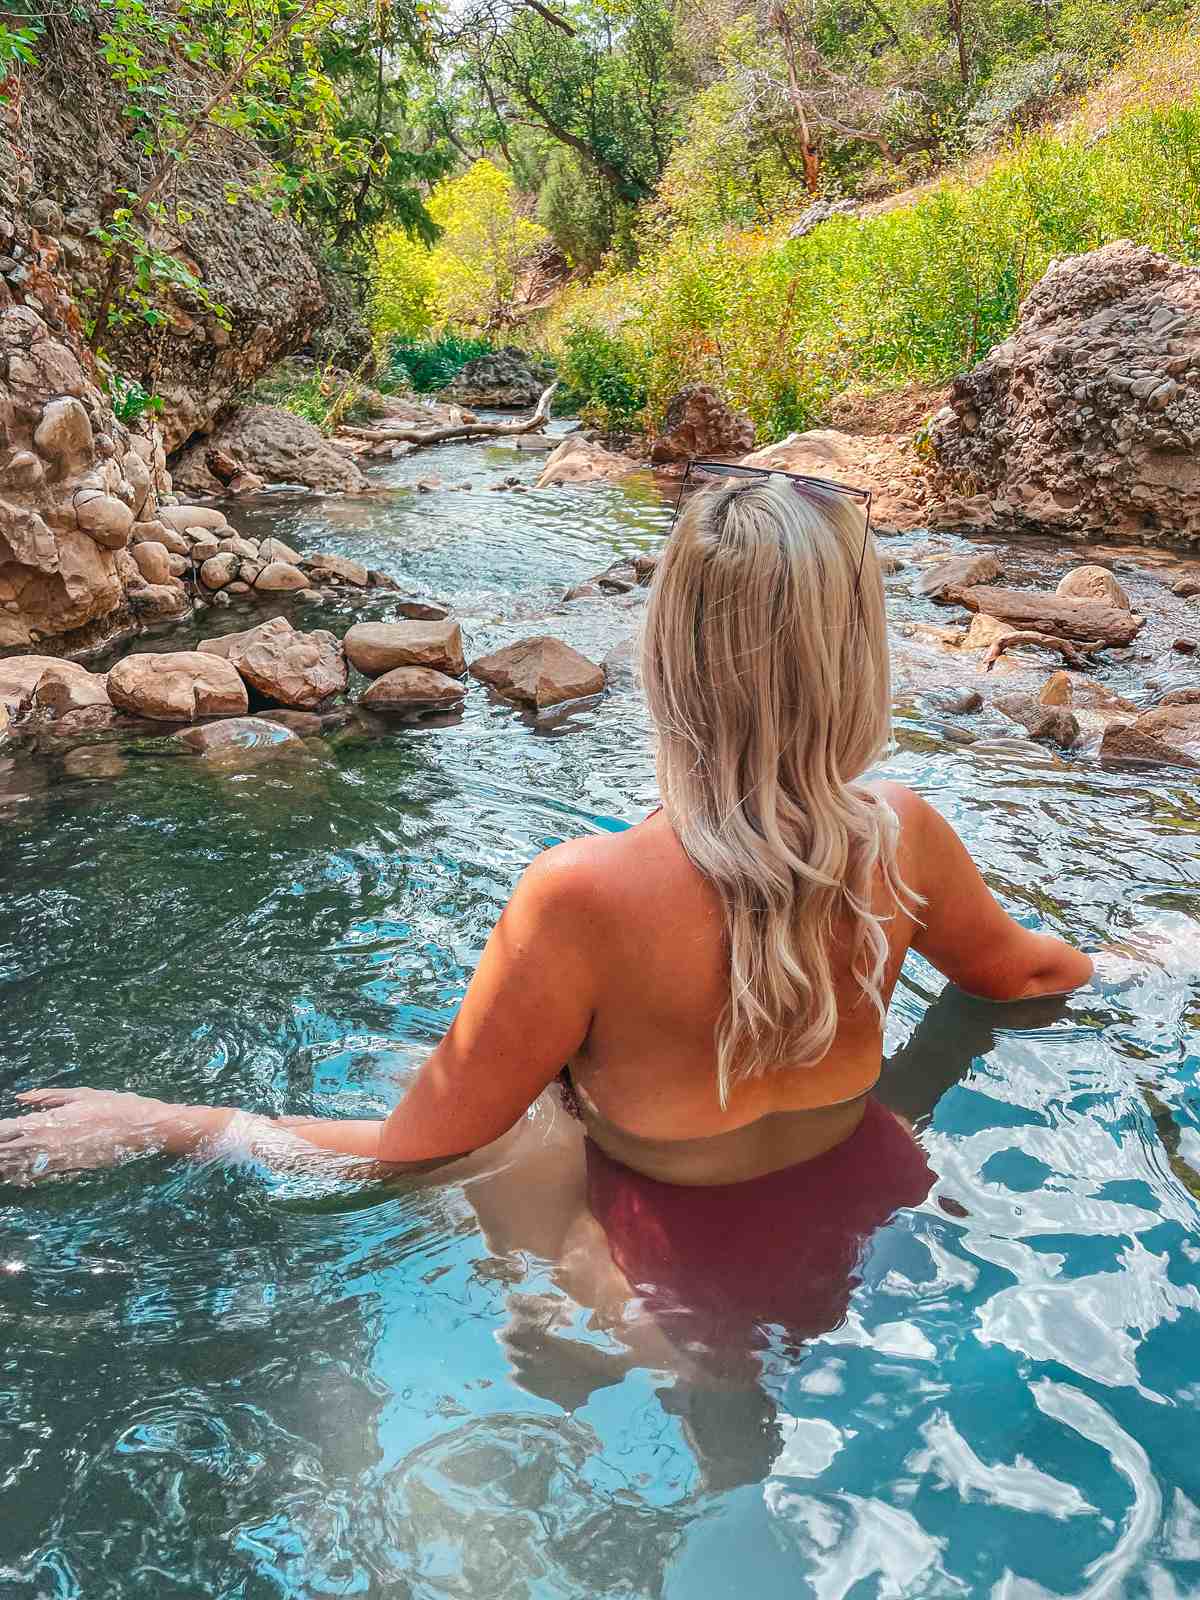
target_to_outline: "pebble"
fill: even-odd
[[[1178,654],[1189,655],[1196,653],[1198,646],[1197,641],[1186,637],[1178,637],[1173,642],[1172,647]]]

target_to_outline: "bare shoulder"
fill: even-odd
[[[654,858],[668,852],[675,838],[657,815],[644,822],[615,833],[601,833],[569,840],[546,849],[529,864],[521,879],[521,892],[575,911],[588,907],[597,909],[622,899],[629,887],[629,873],[635,864],[640,871],[650,867]]]

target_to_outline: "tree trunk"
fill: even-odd
[[[542,393],[534,410],[528,418],[510,423],[461,423],[423,429],[410,426],[379,427],[374,429],[346,428],[340,430],[349,436],[377,443],[401,442],[424,446],[462,439],[518,435],[535,431],[548,417],[550,403],[557,386],[554,382]]]

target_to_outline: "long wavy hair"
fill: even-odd
[[[897,863],[898,821],[889,806],[855,782],[889,748],[891,737],[890,671],[882,579],[862,507],[851,497],[778,477],[738,481],[697,495],[687,506],[662,557],[649,599],[641,669],[658,738],[658,774],[663,805],[684,851],[721,897],[730,967],[730,990],[717,1033],[718,1096],[724,1107],[734,1084],[780,1067],[814,1065],[828,1054],[839,1024],[833,952],[849,950],[853,980],[882,1023],[889,946],[884,924],[897,906],[914,910],[921,900],[904,886]]]

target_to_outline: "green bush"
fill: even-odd
[[[152,415],[162,410],[163,404],[162,397],[147,391],[137,380],[129,379],[115,373],[109,379],[109,395],[114,414],[120,422],[130,427],[146,414]]]
[[[642,425],[648,397],[643,358],[635,345],[595,328],[581,326],[572,329],[566,334],[559,357],[559,367],[564,388],[559,392],[557,409],[563,412],[579,412],[588,421],[614,434],[631,431]]]
[[[393,341],[388,354],[385,375],[380,385],[383,390],[402,388],[420,394],[437,392],[448,384],[469,361],[491,353],[494,347],[486,340],[447,334],[433,342]]]

